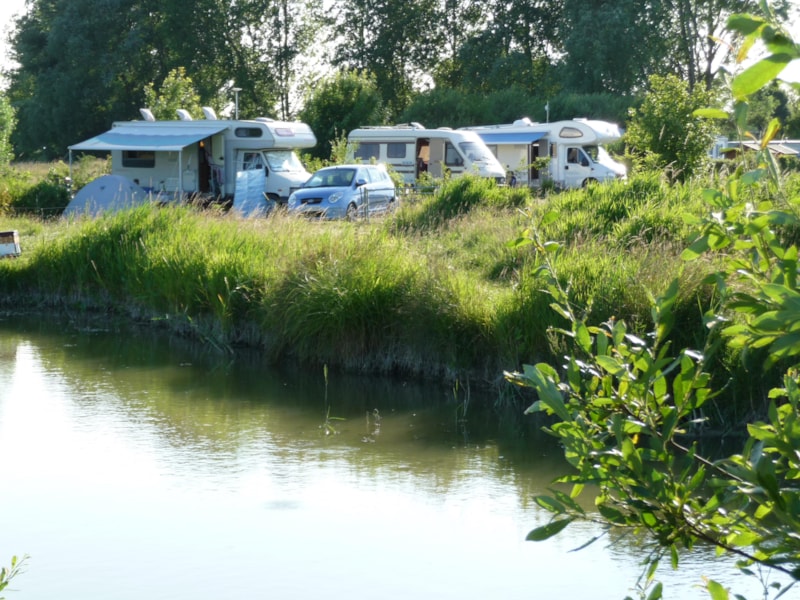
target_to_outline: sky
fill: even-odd
[[[0,24],[2,24],[0,47],[0,64],[4,67],[9,65],[10,61],[7,55],[7,48],[4,42],[9,29],[11,25],[11,18],[24,12],[26,0],[0,0]],[[786,69],[781,73],[781,78],[785,80],[800,83],[800,60],[795,60],[792,65]],[[790,19],[791,26],[790,29],[795,41],[800,43],[800,10],[794,18]]]

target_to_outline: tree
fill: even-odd
[[[663,2],[641,2],[637,0],[623,0],[609,4],[600,0],[565,0],[563,27],[564,66],[566,85],[570,91],[586,93],[609,93],[629,95],[645,86],[648,76],[658,73],[664,56],[668,56],[673,45],[672,41],[656,32],[663,31],[669,15]]]
[[[157,92],[153,83],[147,84],[144,89],[145,101],[145,106],[150,109],[157,120],[175,120],[177,109],[186,109],[193,118],[202,118],[202,111],[198,95],[190,78],[186,76],[185,70],[181,67],[170,72]]]
[[[508,380],[537,392],[529,412],[544,412],[553,418],[548,430],[559,439],[574,472],[558,480],[573,487],[569,493],[555,488],[535,501],[554,516],[550,522],[529,532],[528,540],[546,540],[577,520],[589,520],[647,535],[654,544],[638,587],[641,597],[661,599],[664,591],[654,576],[662,559],[679,568],[681,552],[704,542],[737,557],[739,569],[756,576],[760,567],[775,570],[787,577],[787,585],[762,578],[766,597],[770,587],[780,597],[800,580],[800,391],[800,322],[797,241],[789,232],[800,225],[795,199],[784,197],[774,160],[766,149],[756,155],[754,168],[738,174],[722,189],[704,192],[713,214],[697,221],[698,237],[682,254],[688,262],[713,252],[721,268],[708,278],[719,294],[720,304],[703,317],[710,331],[704,350],[670,348],[669,339],[680,282],[674,281],[652,302],[653,326],[646,336],[636,335],[613,317],[598,325],[590,324],[573,303],[553,267],[558,245],[542,241],[534,232],[520,242],[532,244],[543,256],[542,274],[557,309],[568,325],[562,332],[572,347],[561,372],[549,364],[527,365],[521,372],[507,373]],[[764,370],[782,370],[761,414],[741,428],[744,439],[740,452],[718,458],[706,455],[694,436],[704,421],[700,416],[722,392],[705,371],[717,345],[725,340],[733,348],[765,358]],[[733,82],[736,121],[743,127],[741,104],[792,60],[800,59],[800,48],[766,20],[748,15],[733,15],[728,25],[745,36],[746,43],[762,38],[770,49],[770,57],[749,68]],[[575,500],[590,484],[596,491],[597,514],[590,514]],[[733,596],[717,582],[708,579],[706,587],[713,600],[727,600]],[[765,145],[778,130],[778,121],[771,123],[761,144]],[[700,115],[725,117],[718,109],[702,109]]]
[[[136,3],[124,0],[110,0],[103,10],[97,10],[97,4],[89,0],[36,0],[30,4],[28,12],[17,21],[17,27],[11,38],[13,56],[21,66],[9,74],[8,96],[17,111],[18,122],[12,140],[19,156],[27,158],[51,158],[63,155],[67,145],[106,129],[113,118],[132,115],[141,104],[142,92],[140,81],[154,81],[153,71],[145,69],[150,55],[148,9],[144,2]]]
[[[629,126],[625,138],[633,153],[650,166],[661,168],[669,168],[674,175],[681,179],[691,177],[703,163],[713,140],[715,128],[711,122],[694,116],[694,111],[712,104],[713,94],[700,89],[689,91],[687,83],[674,76],[663,76],[654,75],[649,78],[649,89],[640,107],[631,110]]]
[[[219,109],[232,100],[231,87],[241,87],[241,107],[244,114],[290,116],[292,92],[301,58],[310,43],[316,21],[311,16],[321,0],[244,0],[232,4],[221,0],[198,0],[188,3],[175,0],[107,0],[100,11],[95,0],[31,0],[27,13],[17,20],[11,38],[12,57],[21,65],[9,73],[8,97],[17,111],[18,123],[12,139],[18,154],[27,158],[51,158],[65,154],[68,145],[107,129],[111,121],[135,118],[145,101],[145,83],[164,81],[171,72],[181,67],[191,80],[202,104]]]
[[[334,30],[336,34],[333,64],[347,70],[368,72],[374,75],[377,87],[391,116],[395,117],[407,106],[416,87],[421,85],[422,76],[432,71],[439,58],[439,31],[436,26],[439,21],[438,2],[434,0],[338,0],[334,3],[336,19]]]
[[[309,153],[314,157],[326,159],[331,156],[332,143],[353,129],[366,125],[379,125],[385,123],[386,115],[381,97],[374,77],[366,73],[353,71],[341,71],[331,77],[321,80],[310,90],[299,116],[315,133],[318,143]]]
[[[14,158],[13,148],[10,142],[11,135],[14,129],[16,121],[15,116],[15,112],[7,98],[4,94],[0,94],[0,166],[7,166]]]

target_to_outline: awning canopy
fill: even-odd
[[[522,132],[476,131],[486,144],[530,144],[537,141],[547,134],[544,132]]]
[[[69,146],[69,150],[90,151],[135,150],[168,151],[180,151],[190,145],[217,133],[227,128],[227,124],[217,124],[188,129],[184,127],[165,127],[161,128],[137,126],[118,126],[104,133],[77,144]]]

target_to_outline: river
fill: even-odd
[[[152,600],[356,598],[464,600],[554,598],[621,600],[632,593],[644,551],[634,540],[601,541],[577,552],[571,552],[599,532],[591,525],[576,525],[545,543],[524,542],[526,533],[550,517],[531,501],[566,467],[551,441],[523,419],[500,417],[487,401],[460,388],[342,375],[315,370],[266,368],[254,355],[223,356],[165,335],[113,325],[7,316],[0,321],[0,564],[8,565],[11,556],[27,554],[24,570],[3,593],[8,600]],[[701,550],[686,560],[677,573],[665,565],[660,571],[667,598],[707,598],[698,586],[708,574],[752,599],[760,597],[754,581],[732,573],[730,561]]]

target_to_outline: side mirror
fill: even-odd
[[[360,187],[366,184],[367,182],[365,179],[361,178],[359,178],[356,182],[356,187]]]

